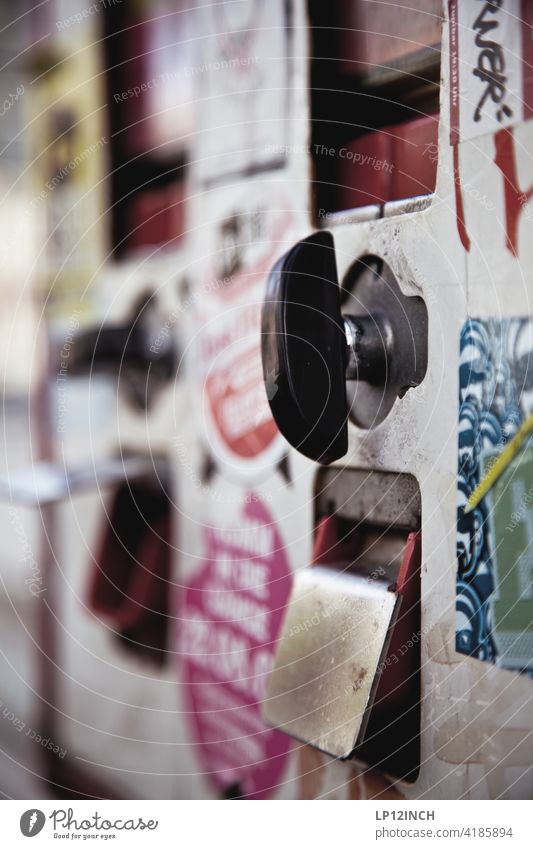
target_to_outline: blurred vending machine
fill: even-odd
[[[232,84],[206,75],[200,101],[212,103],[199,126],[195,226],[196,308],[190,379],[196,410],[190,440],[179,444],[176,480],[194,530],[183,531],[176,615],[182,703],[190,722],[199,791],[234,797],[435,798],[525,798],[531,793],[531,561],[529,548],[528,441],[532,426],[528,369],[530,345],[528,231],[531,4],[420,3],[408,9],[361,2],[352,4],[280,4],[276,10],[247,4],[230,24],[230,6],[217,4],[207,13],[201,28],[210,59],[226,60],[230,49],[252,54]],[[266,72],[260,39],[269,31],[267,54],[288,56],[285,80],[280,62]],[[286,44],[274,50],[272,29]],[[246,73],[254,96],[246,100]]]
[[[108,6],[104,22],[88,18],[81,27],[105,26],[97,50],[73,49],[74,26],[62,27],[69,62],[93,62],[63,87],[61,67],[44,74],[36,109],[53,118],[46,180],[63,175],[42,203],[48,214],[52,337],[47,401],[56,412],[42,454],[60,484],[34,496],[55,529],[42,631],[47,635],[45,724],[68,754],[48,761],[49,781],[64,794],[162,798],[527,798],[532,792],[533,563],[530,544],[533,395],[531,306],[532,82],[533,6],[528,0],[493,3],[428,0],[408,3],[222,0],[206,5],[161,1]],[[92,188],[60,194],[86,174]],[[99,81],[86,105],[88,76]]]

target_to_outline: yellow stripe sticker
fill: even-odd
[[[522,447],[527,437],[533,430],[533,410],[521,425],[516,433],[495,461],[470,495],[463,512],[467,514],[474,510],[490,490],[501,475],[516,456]]]

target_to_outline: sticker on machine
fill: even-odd
[[[248,174],[253,170],[282,168],[286,159],[289,121],[291,83],[290,75],[293,65],[289,57],[293,32],[290,22],[292,11],[288,0],[249,0],[245,2],[231,3],[216,0],[208,4],[200,4],[197,9],[202,37],[199,45],[202,73],[198,75],[199,100],[210,107],[199,110],[199,126],[195,139],[195,169],[204,182],[215,183],[228,178],[229,174]]]
[[[229,200],[225,196],[211,224],[206,226],[205,265],[199,277],[196,304],[197,335],[194,360],[202,406],[201,413],[205,446],[218,468],[238,481],[255,481],[268,474],[288,449],[272,417],[269,402],[278,388],[264,381],[261,353],[261,316],[268,274],[281,255],[308,230],[306,213],[296,210],[284,184],[266,184],[261,181],[260,190],[241,192]]]
[[[450,99],[451,145],[513,126],[531,117],[533,106],[533,75],[532,71],[533,43],[531,36],[531,26],[533,22],[533,5],[526,0],[507,0],[502,2],[465,2],[449,0],[448,4],[450,31]]]
[[[458,455],[456,646],[458,652],[517,671],[533,672],[533,320],[525,318],[468,320],[462,328],[460,345]]]
[[[210,527],[205,529],[206,560],[184,591],[179,613],[179,650],[183,663],[181,677],[185,688],[197,759],[204,775],[212,784],[220,797],[265,798],[274,794],[283,774],[291,746],[289,737],[266,726],[261,717],[261,703],[271,667],[281,620],[291,587],[290,569],[281,537],[266,508],[254,492],[245,494],[241,517],[234,527]]]

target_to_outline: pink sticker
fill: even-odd
[[[291,586],[291,577],[286,554],[278,531],[265,507],[253,493],[247,493],[240,523],[236,528],[206,528],[207,559],[185,591],[180,614],[180,650],[184,661],[182,677],[187,695],[199,761],[220,794],[231,793],[249,798],[263,798],[274,793],[284,768],[291,743],[287,736],[265,726],[261,717],[260,706],[273,660],[277,637]]]

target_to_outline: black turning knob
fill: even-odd
[[[325,465],[341,457],[347,452],[347,419],[346,380],[357,379],[378,383],[383,379],[387,366],[387,330],[372,316],[342,316],[333,237],[328,231],[322,231],[314,234],[298,243],[277,262],[269,276],[262,317],[262,352],[264,379],[271,409],[278,427],[287,440],[303,454]]]

